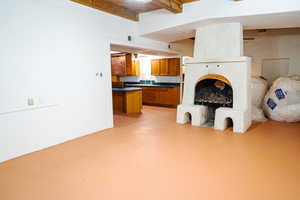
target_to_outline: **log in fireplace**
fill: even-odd
[[[218,108],[219,107],[231,107],[232,109],[233,101],[233,92],[231,86],[226,83],[219,80],[213,79],[206,79],[201,81],[196,85],[195,92],[195,97],[194,104],[197,105],[205,105],[214,107]]]

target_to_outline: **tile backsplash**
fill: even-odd
[[[165,82],[176,83],[180,83],[180,76],[154,76],[155,80],[154,78],[155,82]]]
[[[141,80],[140,77],[141,76],[123,76],[125,77],[120,77],[120,81],[123,82],[139,82]]]

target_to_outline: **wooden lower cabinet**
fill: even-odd
[[[113,92],[113,111],[116,112],[124,112],[124,92]]]
[[[114,113],[120,113],[120,112],[129,114],[130,113],[141,113],[142,105],[142,91],[140,90],[136,91],[124,92],[113,92],[113,107]]]
[[[170,88],[158,87],[142,87],[143,90],[142,91],[143,104],[154,105],[160,105],[176,107],[180,102],[180,91],[179,87]]]
[[[159,91],[158,88],[152,87],[143,87],[142,100],[143,104],[159,104],[159,94],[158,96]]]
[[[126,92],[125,99],[125,113],[141,113],[142,105],[142,91],[140,90],[138,91]]]

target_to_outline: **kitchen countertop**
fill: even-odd
[[[130,87],[126,87],[124,88],[112,88],[112,91],[115,92],[126,92],[137,91],[142,90],[142,88]]]
[[[134,86],[141,87],[165,87],[170,88],[179,87],[179,84],[175,83],[160,83],[162,84],[158,83],[153,84],[151,83],[125,83],[125,86],[128,87]]]

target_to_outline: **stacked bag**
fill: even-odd
[[[258,77],[252,77],[251,80],[251,94],[252,112],[252,121],[257,122],[262,122],[267,120],[262,109],[262,105],[265,95],[267,91],[268,85],[266,80],[262,78]]]
[[[270,119],[278,121],[287,122],[296,122],[300,121],[300,76],[291,76],[289,77],[281,77],[275,80],[269,90],[265,96],[263,103],[263,109],[265,113]]]

